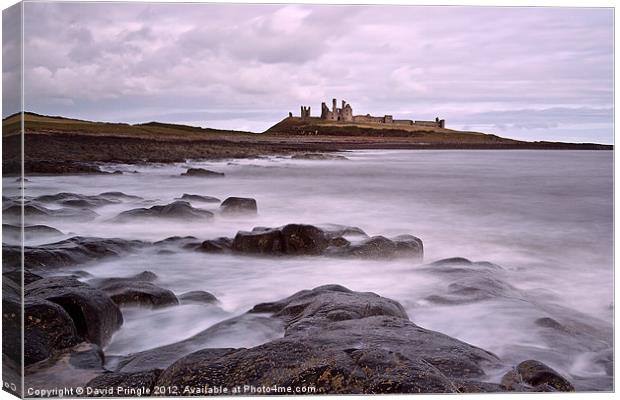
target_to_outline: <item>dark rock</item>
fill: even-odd
[[[445,266],[462,265],[467,266],[472,265],[471,261],[465,258],[457,257],[453,257],[455,258],[450,258],[439,260],[429,264],[430,266],[434,266],[438,267]]]
[[[24,216],[29,219],[38,221],[42,220],[44,221],[56,219],[86,221],[90,221],[96,218],[98,214],[91,210],[87,209],[49,209],[40,205],[31,203],[23,205]],[[21,219],[22,207],[19,205],[13,205],[3,209],[3,215],[11,220]]]
[[[514,368],[510,370],[502,377],[501,385],[505,390],[522,391],[561,391],[566,392],[575,390],[574,386],[557,372],[543,363],[535,360],[528,360],[520,363]]]
[[[192,207],[187,201],[176,201],[167,205],[159,205],[148,208],[139,208],[121,212],[118,216],[113,219],[116,221],[124,221],[142,218],[158,218],[175,219],[195,221],[196,220],[205,220],[213,217],[213,213],[208,211]]]
[[[388,259],[402,257],[409,257],[416,260],[421,260],[423,257],[423,245],[420,239],[410,235],[403,235],[390,239],[381,236],[374,236],[356,244],[352,244],[344,253],[344,255],[368,259]]]
[[[35,239],[39,240],[57,238],[64,236],[62,232],[52,227],[44,225],[33,225],[29,226],[24,226],[24,232],[25,240],[28,241]],[[21,242],[21,228],[18,226],[7,224],[3,224],[2,227],[3,240],[10,240],[16,242]]]
[[[322,229],[330,238],[349,237],[356,238],[358,237],[367,238],[368,236],[363,230],[358,227],[347,226],[343,225],[335,224],[326,224],[317,226]]]
[[[227,215],[252,214],[257,214],[257,204],[255,199],[249,198],[233,197],[229,197],[222,202],[219,209],[222,214]]]
[[[154,370],[132,373],[122,373],[108,372],[97,377],[88,382],[85,386],[92,389],[97,394],[92,397],[127,397],[127,395],[117,391],[117,387],[131,392],[138,391],[144,395],[153,395],[154,386],[157,379],[162,372],[159,368]]]
[[[148,282],[134,282],[130,283],[114,283],[105,285],[101,288],[118,306],[146,306],[155,308],[179,304],[178,300],[172,291],[160,287]]]
[[[196,237],[192,236],[174,236],[152,243],[156,246],[165,247],[169,248],[165,250],[175,250],[174,248],[180,247],[186,249],[195,249],[199,247],[201,243]]]
[[[55,351],[66,349],[75,345],[81,341],[73,320],[63,307],[50,301],[34,298],[27,298],[24,303],[24,364],[29,365],[46,359],[53,355]]]
[[[190,168],[185,172],[180,175],[183,176],[187,176],[208,177],[223,177],[226,175],[223,173],[217,172],[201,168]]]
[[[129,201],[143,200],[143,198],[139,196],[133,195],[129,195],[122,192],[110,191],[112,192],[108,192],[100,193],[98,196],[109,200],[114,202]]]
[[[182,200],[189,201],[201,202],[210,203],[217,203],[221,202],[221,200],[215,197],[199,195],[191,194],[184,193],[181,197],[180,199]]]
[[[204,291],[191,291],[181,294],[178,298],[181,303],[192,303],[213,304],[218,303],[218,299],[212,294]]]
[[[290,224],[283,227],[266,230],[260,230],[249,232],[239,231],[233,241],[232,246],[233,250],[239,252],[253,254],[263,254],[276,255],[280,254],[291,255],[315,255],[322,254],[327,248],[329,244],[328,238],[322,230],[311,225]]]
[[[248,349],[205,349],[185,356],[164,370],[156,384],[165,386],[182,384],[196,387],[211,386],[234,386],[236,382],[259,386],[264,382],[285,386],[315,386],[318,393],[438,393],[456,392],[463,387],[485,389],[484,384],[470,380],[484,377],[483,365],[497,366],[499,359],[490,353],[439,333],[420,328],[410,321],[400,304],[372,293],[353,292],[339,285],[327,285],[315,289],[302,291],[280,301],[258,305],[251,312],[271,312],[285,323],[285,337]]]
[[[105,293],[71,277],[52,277],[38,280],[24,287],[24,293],[26,297],[31,299],[38,298],[60,305],[69,315],[73,321],[78,335],[100,346],[107,344],[112,335],[123,323],[122,315],[119,309]]]
[[[203,241],[199,247],[196,249],[203,252],[212,253],[222,253],[230,251],[232,246],[233,240],[225,237],[221,237],[216,239]]]
[[[301,154],[296,154],[291,157],[291,159],[310,160],[349,160],[345,156],[332,154],[320,153],[303,153]]]
[[[18,284],[22,281],[22,273],[21,269],[16,269],[11,271],[5,272],[1,275],[10,279],[14,282]],[[39,275],[34,273],[27,269],[23,269],[23,279],[24,285],[26,285],[40,279],[44,279]]]
[[[435,294],[427,297],[426,299],[433,302],[441,304],[462,304],[480,301],[500,297],[522,298],[518,290],[511,285],[489,274],[475,270],[471,270],[467,275],[459,278],[447,286],[447,293],[443,294]]]
[[[24,251],[25,263],[31,268],[40,268],[44,269],[68,266],[99,259],[107,257],[118,256],[128,251],[144,246],[144,242],[119,239],[112,239],[81,237],[77,236],[69,239],[54,243],[37,246],[30,246],[24,247]],[[20,252],[19,246],[5,246],[4,250],[11,254]]]
[[[103,366],[105,357],[102,349],[98,345],[90,344],[86,346],[78,346],[78,348],[73,349],[69,355],[69,364],[74,368],[85,370],[101,370]]]
[[[118,306],[145,306],[154,308],[178,304],[177,298],[172,291],[159,287],[152,283],[158,278],[152,271],[144,271],[143,272],[129,277],[121,278],[114,278],[92,279],[87,283],[105,292]]]

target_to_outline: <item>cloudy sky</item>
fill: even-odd
[[[315,116],[322,102],[335,97],[351,102],[354,114],[391,114],[400,118],[429,119],[439,116],[446,119],[448,127],[483,131],[521,139],[613,143],[613,13],[611,9],[366,6],[244,5],[125,3],[27,3],[25,7],[24,68],[26,109],[40,113],[108,121],[141,122],[153,120],[193,124],[203,126],[263,131],[291,111],[298,115],[300,105],[310,105]],[[3,77],[6,86],[15,76],[18,66],[5,63]],[[4,43],[5,58],[18,47]],[[5,105],[4,115],[16,111]]]

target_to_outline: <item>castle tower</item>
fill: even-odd
[[[336,116],[337,110],[337,99],[335,98],[333,98],[332,103],[332,111],[334,116]]]

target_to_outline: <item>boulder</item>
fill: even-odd
[[[575,391],[574,386],[565,378],[556,371],[542,362],[534,360],[528,360],[520,363],[516,367],[505,374],[502,379],[501,384],[505,389],[510,390],[522,391],[529,389],[535,391],[559,391],[566,392]]]
[[[235,237],[232,244],[232,249],[237,252],[253,254],[286,255],[318,255],[323,253],[329,245],[329,241],[328,237],[323,230],[311,225],[294,224],[290,224],[279,228],[267,229],[256,229],[251,232],[239,231]]]
[[[181,197],[180,200],[199,202],[210,203],[217,203],[221,202],[221,200],[215,197],[191,194],[184,193]]]
[[[49,358],[54,352],[67,349],[82,341],[78,334],[73,320],[63,307],[50,301],[36,298],[27,298],[24,303],[24,363],[26,366]]]
[[[166,306],[179,304],[178,299],[172,291],[160,287],[152,283],[158,278],[152,271],[145,271],[129,277],[111,278],[94,278],[87,283],[105,292],[118,306],[140,306],[156,308]]]
[[[176,201],[167,205],[159,205],[148,208],[138,208],[122,212],[118,216],[114,218],[114,221],[122,222],[135,219],[156,218],[161,218],[193,221],[200,220],[206,220],[213,217],[213,212],[192,207],[187,201]]]
[[[338,285],[327,285],[310,290],[305,290],[279,301],[257,305],[250,313],[272,313],[272,318],[282,320],[285,325],[285,336],[248,349],[205,349],[190,354],[178,360],[163,371],[156,384],[164,386],[181,384],[194,387],[215,386],[234,386],[241,382],[247,385],[262,386],[315,386],[318,393],[364,394],[377,393],[451,393],[463,390],[480,391],[496,389],[495,385],[487,385],[477,380],[486,378],[483,367],[495,368],[499,361],[493,354],[442,334],[420,328],[411,322],[400,304],[372,293],[355,292]]]
[[[47,208],[39,204],[33,202],[24,204],[23,211],[25,218],[31,221],[46,221],[58,219],[81,221],[90,221],[98,217],[97,213],[88,209],[76,209],[72,208],[52,209]],[[22,208],[20,204],[15,204],[3,209],[3,215],[12,221],[21,219]]]
[[[535,389],[539,388],[543,391],[548,391],[548,387],[561,392],[575,392],[575,387],[569,381],[552,368],[542,362],[534,360],[528,360],[520,363],[515,368],[504,375],[502,379],[502,385],[510,390],[514,382],[521,382]]]
[[[219,210],[224,215],[257,214],[257,204],[256,200],[252,198],[233,197],[229,197],[221,203]]]
[[[100,346],[106,345],[115,331],[119,329],[123,322],[123,318],[119,309],[109,297],[103,292],[77,280],[72,277],[53,277],[38,280],[29,284],[24,287],[24,293],[27,298],[46,300],[61,306],[73,320],[76,329],[77,335],[91,342]]]
[[[46,269],[69,266],[103,258],[117,256],[145,245],[145,243],[135,240],[97,238],[76,236],[59,242],[37,246],[30,246],[24,247],[25,264],[32,268]],[[5,246],[2,250],[7,252],[7,256],[15,258],[22,252],[19,246]]]
[[[353,244],[346,249],[342,254],[348,256],[369,259],[390,259],[404,257],[410,258],[421,261],[423,257],[423,245],[420,239],[411,235],[401,235],[391,239],[381,236],[374,236],[357,243]]]
[[[126,283],[121,282],[108,284],[101,287],[101,290],[108,294],[113,302],[120,306],[143,306],[157,308],[166,306],[175,305],[179,303],[177,298],[172,291],[157,286],[149,282],[140,281],[136,282]]]
[[[127,395],[117,389],[127,390],[132,393],[140,391],[141,395],[153,395],[154,385],[162,371],[158,368],[153,370],[133,373],[120,373],[110,372],[100,375],[88,382],[85,386],[91,389],[93,393],[92,397],[127,397]],[[161,394],[167,394],[165,392]]]
[[[188,303],[209,304],[214,304],[219,302],[217,298],[213,294],[203,291],[197,290],[199,291],[192,291],[184,293],[178,296],[179,301],[182,303]]]
[[[60,238],[65,235],[60,231],[52,227],[44,225],[32,225],[24,227],[24,237],[26,241],[36,240],[55,239]],[[21,242],[21,229],[19,226],[7,224],[3,224],[2,227],[3,241]]]
[[[201,168],[189,168],[185,172],[181,174],[181,176],[185,176],[206,177],[212,178],[217,177],[223,177],[226,175],[223,173],[217,172]]]
[[[197,249],[199,251],[210,253],[222,253],[230,251],[232,246],[233,240],[229,238],[223,237],[218,238],[210,240],[203,241]]]

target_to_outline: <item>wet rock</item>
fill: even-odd
[[[24,287],[24,295],[30,299],[42,299],[60,305],[69,315],[73,321],[78,335],[92,343],[102,346],[108,343],[112,335],[123,323],[122,315],[119,309],[105,293],[71,277],[55,277],[38,280]]]
[[[49,301],[35,298],[27,298],[24,303],[24,362],[26,366],[46,359],[53,355],[55,351],[66,349],[75,345],[81,341],[73,321],[69,314],[59,305]]]
[[[315,255],[322,254],[327,248],[329,244],[328,238],[324,231],[312,225],[290,224],[279,228],[269,229],[268,230],[260,229],[249,232],[242,231],[238,232],[233,241],[232,246],[233,251],[252,254],[265,254],[276,255],[280,254],[289,255]]]
[[[97,213],[88,209],[75,209],[71,208],[55,209],[50,209],[34,203],[24,204],[23,208],[24,216],[30,220],[43,221],[58,219],[82,221],[90,221],[98,217]],[[12,221],[21,219],[22,207],[19,205],[13,205],[3,209],[3,215]]]
[[[109,257],[117,256],[145,245],[143,242],[132,240],[97,238],[83,237],[78,236],[69,239],[54,243],[37,246],[30,246],[24,247],[24,254],[26,265],[34,269],[38,268],[43,269],[62,267],[68,266]],[[19,255],[20,250],[18,246],[5,246],[4,250],[10,255]]]
[[[291,159],[308,160],[349,160],[345,156],[332,154],[322,153],[303,153],[301,154],[296,154],[291,157]]]
[[[212,294],[204,291],[190,291],[177,296],[181,303],[190,303],[209,304],[213,304],[218,303],[218,299]]]
[[[427,300],[435,303],[448,305],[457,304],[463,304],[485,300],[500,297],[510,296],[516,299],[520,297],[518,290],[511,285],[490,275],[478,273],[478,271],[472,271],[470,275],[459,279],[449,284],[445,294],[436,294],[426,297]]]
[[[153,370],[133,373],[122,373],[108,372],[97,377],[88,382],[85,386],[94,390],[92,397],[127,397],[127,395],[117,390],[118,387],[124,390],[137,391],[141,391],[142,395],[153,395],[153,389],[156,381],[163,370],[158,369]],[[145,393],[147,389],[150,393]]]
[[[139,306],[156,308],[166,306],[179,304],[177,298],[172,291],[160,287],[152,283],[158,278],[152,271],[144,271],[140,273],[129,277],[94,279],[87,282],[94,287],[103,291],[119,306]]]
[[[152,243],[156,246],[165,248],[161,251],[169,251],[170,254],[179,248],[188,249],[195,249],[199,247],[201,243],[196,237],[192,236],[174,236]]]
[[[181,383],[192,386],[233,386],[235,381],[257,386],[265,382],[285,386],[316,386],[318,393],[382,393],[457,392],[461,386],[484,390],[485,385],[473,380],[484,377],[483,365],[497,365],[498,359],[490,353],[439,333],[420,328],[410,321],[400,304],[372,293],[353,292],[339,285],[327,285],[315,289],[302,291],[280,301],[258,305],[250,312],[273,313],[273,318],[282,320],[285,325],[285,336],[249,349],[204,349],[184,357],[165,369],[156,385],[176,385]]]
[[[143,200],[143,198],[139,196],[133,195],[129,195],[122,192],[113,191],[109,191],[111,192],[107,192],[101,193],[97,196],[107,199],[111,201],[119,202],[126,201],[130,201]]]
[[[126,283],[121,282],[113,283],[102,286],[101,290],[108,294],[114,303],[120,306],[144,306],[156,308],[179,304],[178,300],[172,291],[157,286],[149,282],[140,281],[136,282]]]
[[[391,239],[381,236],[376,236],[366,239],[359,243],[352,245],[345,251],[344,255],[367,259],[389,259],[403,257],[408,257],[417,260],[422,260],[423,256],[423,245],[420,239],[411,235],[402,235]]]
[[[528,360],[522,362],[502,376],[501,385],[505,390],[526,391],[561,391],[566,392],[575,390],[574,386],[565,378],[550,367],[541,362],[534,360]]]
[[[182,176],[186,176],[207,177],[211,177],[209,178],[218,177],[223,177],[226,175],[223,173],[217,172],[201,168],[190,168],[185,172],[180,175]]]
[[[159,205],[148,208],[138,208],[122,212],[113,220],[122,222],[135,219],[156,218],[176,219],[193,221],[200,220],[206,220],[213,217],[213,213],[208,211],[192,207],[187,201],[176,201],[167,205]]]
[[[257,204],[255,199],[249,198],[233,197],[229,197],[222,202],[219,209],[222,214],[225,215],[253,214],[257,214]]]
[[[203,241],[200,246],[197,247],[197,250],[204,252],[211,253],[222,253],[231,251],[233,240],[225,237],[221,237],[216,239]]]
[[[64,236],[64,233],[52,227],[44,225],[32,225],[24,227],[24,234],[26,242],[35,239],[36,240],[41,240],[57,238]],[[7,241],[20,242],[21,240],[21,228],[18,226],[7,224],[2,225],[3,240]]]
[[[24,285],[26,285],[40,279],[43,279],[43,277],[39,275],[34,273],[27,269],[22,270],[20,268],[11,271],[5,272],[1,275],[10,279],[14,282],[18,284],[22,281],[22,273],[23,275],[23,279]]]
[[[471,261],[465,258],[459,257],[454,257],[452,258],[448,258],[440,260],[434,262],[429,264],[431,266],[439,267],[456,265],[469,266],[473,264]]]
[[[317,226],[321,229],[331,238],[347,237],[354,238],[368,238],[368,236],[363,230],[358,227],[354,227],[350,226],[335,224],[326,224]]]
[[[217,203],[221,202],[221,200],[215,197],[191,194],[184,193],[181,197],[180,200],[199,202],[212,203]]]

